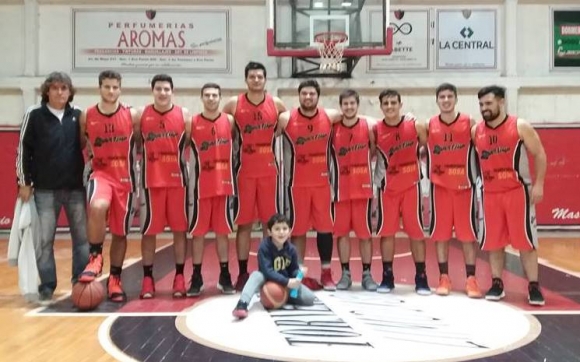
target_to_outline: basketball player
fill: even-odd
[[[108,281],[108,298],[116,303],[126,301],[126,295],[122,288],[121,274],[127,246],[127,237],[133,216],[132,207],[134,196],[136,177],[134,170],[134,150],[140,130],[136,110],[120,104],[119,99],[121,92],[121,75],[114,71],[102,71],[99,76],[99,88],[101,99],[98,104],[82,112],[80,119],[80,133],[83,147],[88,141],[91,167],[87,190],[89,207],[88,218],[88,238],[90,245],[89,262],[78,281],[83,282],[91,282],[101,274],[103,263],[102,248],[106,233],[107,219],[112,237],[110,252],[110,275]]]
[[[204,237],[210,231],[214,231],[216,235],[216,248],[220,265],[220,273],[217,287],[223,294],[234,294],[235,290],[232,284],[228,263],[229,244],[228,235],[233,230],[233,217],[230,213],[229,205],[235,192],[235,180],[233,174],[233,139],[234,121],[232,116],[219,111],[221,96],[221,89],[219,85],[214,83],[206,83],[201,90],[201,97],[203,104],[203,112],[194,116],[192,120],[191,140],[192,144],[192,156],[190,160],[190,167],[191,171],[189,189],[191,202],[189,231],[193,237],[192,253],[193,269],[193,274],[190,287],[187,292],[187,296],[197,296],[201,294],[204,286],[201,271],[204,248]]]
[[[449,295],[451,288],[451,282],[448,272],[449,241],[454,230],[456,237],[462,244],[467,276],[465,290],[468,296],[472,298],[480,298],[482,295],[475,276],[476,248],[476,210],[477,206],[475,184],[475,154],[471,136],[471,127],[476,123],[469,115],[457,112],[455,108],[457,101],[457,89],[453,84],[443,83],[436,90],[436,101],[441,113],[430,118],[427,125],[428,139],[427,147],[428,155],[428,171],[431,184],[431,213],[430,236],[436,245],[440,276],[439,285],[436,290],[437,295]]]
[[[156,235],[164,231],[167,224],[173,233],[173,246],[176,269],[173,285],[173,297],[180,298],[187,296],[184,275],[183,276],[186,249],[187,213],[186,181],[187,175],[184,151],[188,141],[191,128],[190,116],[188,110],[173,103],[173,80],[169,75],[159,74],[152,77],[151,86],[154,99],[153,104],[148,105],[139,112],[143,144],[142,189],[140,214],[142,238],[141,250],[144,276],[140,295],[141,299],[154,298],[155,288],[153,276],[153,267],[156,245]]]
[[[249,62],[245,69],[245,79],[248,91],[228,100],[222,111],[235,117],[236,136],[237,164],[235,168],[238,191],[238,195],[234,200],[234,221],[237,226],[236,247],[238,257],[239,273],[235,287],[238,292],[242,290],[249,277],[247,266],[249,256],[252,226],[256,220],[261,220],[265,238],[268,230],[265,225],[271,216],[278,212],[277,201],[277,182],[278,170],[274,153],[275,129],[279,114],[287,109],[281,100],[266,93],[265,88],[267,71],[263,64],[255,62]]]
[[[426,143],[426,131],[424,123],[401,117],[401,96],[396,90],[388,89],[381,92],[379,96],[380,104],[384,119],[375,126],[375,137],[378,154],[376,176],[380,190],[378,198],[378,216],[377,235],[381,237],[381,251],[383,263],[383,274],[382,281],[377,291],[381,293],[391,292],[394,288],[393,261],[395,253],[395,236],[400,227],[400,221],[402,218],[403,230],[408,236],[411,242],[411,249],[416,268],[415,283],[415,291],[422,296],[431,294],[425,271],[425,244],[422,221],[420,180],[421,173],[418,155],[420,146]]]
[[[358,109],[360,100],[358,92],[348,88],[339,95],[339,102],[343,117],[342,121],[334,124],[332,134],[332,158],[334,175],[333,179],[334,195],[333,203],[335,219],[334,224],[334,235],[338,237],[338,244],[339,256],[342,267],[342,276],[337,285],[337,289],[344,290],[351,288],[352,282],[349,262],[350,258],[350,247],[349,232],[354,231],[359,240],[359,248],[363,267],[362,284],[363,289],[376,292],[377,286],[371,275],[372,250],[371,235],[372,230],[371,221],[373,192],[371,159],[375,146],[374,134],[372,130],[374,122],[358,116]]]
[[[333,240],[332,232],[333,228],[331,194],[329,174],[329,161],[330,135],[333,123],[342,120],[342,114],[336,110],[327,110],[317,106],[321,88],[316,80],[305,80],[299,84],[298,90],[300,107],[283,113],[279,117],[279,131],[283,131],[285,173],[284,177],[287,202],[292,230],[292,241],[298,252],[301,264],[305,257],[306,234],[312,225],[317,232],[317,245],[322,267],[321,279],[322,287],[326,290],[335,290],[336,286],[332,279],[330,265],[332,256]],[[303,282],[309,289],[314,290],[320,289],[320,284],[312,278],[304,278]]]
[[[505,247],[509,245],[518,250],[525,273],[529,281],[528,290],[528,304],[539,306],[544,305],[545,301],[538,282],[538,268],[536,218],[534,205],[542,200],[544,183],[547,165],[546,155],[539,136],[530,123],[516,116],[505,114],[505,89],[498,86],[489,86],[481,89],[478,93],[480,110],[484,121],[477,124],[472,130],[472,135],[478,155],[483,183],[482,197],[483,211],[483,226],[480,236],[481,248],[489,252],[492,275],[492,286],[485,296],[487,300],[498,301],[505,296],[503,282],[501,278],[505,262]],[[535,181],[532,185],[529,169],[528,153],[534,157]]]

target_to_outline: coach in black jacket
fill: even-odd
[[[73,244],[73,263],[72,278],[73,284],[88,262],[88,246],[86,232],[86,209],[83,176],[84,161],[80,145],[79,124],[80,109],[71,106],[75,91],[69,76],[61,72],[52,72],[41,85],[42,104],[28,108],[22,123],[16,162],[16,169],[19,188],[19,197],[24,201],[28,201],[34,191],[34,200],[38,211],[41,230],[41,255],[36,257],[41,281],[39,292],[41,301],[51,301],[57,283],[54,253],[54,241],[58,217],[63,206],[70,227]]]

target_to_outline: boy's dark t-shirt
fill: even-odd
[[[270,237],[266,237],[261,241],[258,252],[258,259],[259,271],[263,273],[266,281],[273,281],[286,286],[289,280],[297,275],[299,270],[298,257],[295,247],[288,241],[284,242],[282,249],[278,250],[278,249]]]

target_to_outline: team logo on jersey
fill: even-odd
[[[361,144],[357,144],[347,147],[341,147],[339,150],[338,155],[341,156],[346,156],[348,153],[360,150],[363,150],[367,148],[367,144],[365,143],[359,143]]]
[[[314,141],[325,139],[328,137],[328,134],[320,133],[319,134],[315,134],[310,136],[304,137],[298,137],[296,141],[296,144],[299,145],[303,145],[309,142]]]
[[[493,303],[470,299],[458,294],[442,298],[417,296],[410,286],[397,286],[397,293],[386,295],[361,291],[333,292],[316,292],[317,299],[313,306],[295,306],[287,305],[278,310],[266,311],[258,302],[250,307],[250,316],[242,321],[237,321],[230,316],[238,297],[216,297],[194,305],[185,316],[176,319],[176,327],[185,336],[209,347],[243,355],[278,360],[306,361],[381,362],[388,356],[388,361],[442,361],[475,359],[480,357],[496,355],[529,343],[538,336],[540,331],[539,322],[531,315],[526,315],[503,303]],[[502,326],[501,334],[497,332],[498,324]]]
[[[415,142],[413,141],[405,141],[403,142],[390,148],[388,153],[389,155],[389,157],[391,157],[398,152],[405,149],[413,146]]]
[[[481,159],[485,160],[489,159],[492,155],[511,152],[509,151],[512,149],[509,147],[497,147],[489,150],[485,150],[481,152]]]
[[[247,134],[251,134],[252,132],[262,130],[266,130],[274,128],[274,124],[264,123],[260,123],[255,125],[246,124],[244,128],[243,133]]]
[[[466,146],[465,144],[457,143],[453,143],[455,144],[446,145],[440,146],[442,145],[435,145],[433,149],[433,153],[437,155],[438,155],[445,152],[451,151],[455,151],[460,150],[465,148]]]
[[[210,148],[214,146],[225,145],[229,144],[230,140],[226,138],[219,138],[213,141],[206,141],[202,142],[200,149],[200,151],[206,151],[210,149]]]
[[[157,139],[164,138],[174,138],[178,136],[178,133],[174,131],[169,131],[167,132],[161,132],[157,133],[153,132],[148,132],[146,137],[145,138],[146,141],[153,141]]]
[[[146,17],[150,20],[153,20],[154,19],[156,15],[156,11],[151,9],[150,10],[146,10],[145,15],[146,13]]]
[[[100,147],[107,143],[112,143],[123,142],[127,140],[129,138],[126,136],[114,136],[110,137],[96,137],[95,141],[94,142],[94,147]]]

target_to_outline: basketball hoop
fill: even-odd
[[[344,50],[348,39],[348,34],[341,32],[325,32],[314,35],[314,41],[319,52],[321,60],[320,61],[320,71],[330,71],[339,72],[341,68]]]

